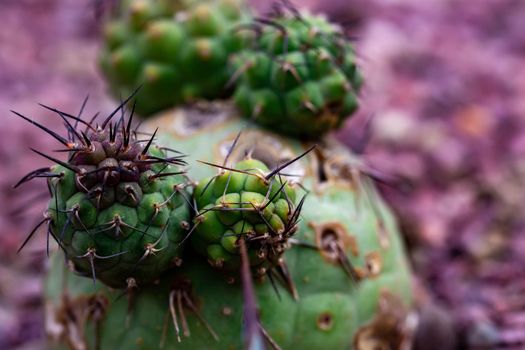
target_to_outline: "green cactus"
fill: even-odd
[[[279,6],[274,14],[268,18],[257,19],[252,26],[254,37],[252,48],[241,51],[232,61],[237,70],[234,76],[239,80],[233,98],[244,116],[253,119],[258,123],[274,131],[304,138],[318,138],[328,131],[341,126],[342,122],[358,108],[357,94],[363,81],[356,65],[356,54],[350,42],[344,37],[342,29],[331,23],[322,17],[300,12],[286,6]]]
[[[154,134],[147,140],[138,140],[135,131],[131,130],[132,114],[126,122],[123,114],[118,122],[111,122],[124,106],[120,106],[100,124],[83,122],[86,130],[82,132],[71,123],[78,124],[82,119],[50,108],[61,116],[67,125],[68,139],[17,113],[22,118],[36,125],[53,136],[65,147],[64,151],[69,155],[67,161],[61,161],[36,150],[35,152],[58,164],[50,167],[38,169],[25,176],[16,186],[38,177],[47,177],[51,198],[44,219],[40,224],[47,222],[49,234],[57,241],[77,273],[98,279],[113,287],[122,287],[150,282],[158,278],[162,272],[179,263],[181,252],[180,242],[191,224],[188,201],[192,196],[180,166],[186,164],[179,153],[169,157],[166,150],[153,144]],[[22,246],[32,237],[32,232]]]
[[[321,140],[314,151],[304,154],[309,145],[264,131],[248,122],[236,118],[232,108],[215,105],[209,108],[196,108],[171,112],[151,121],[149,126],[160,126],[159,142],[190,154],[188,158],[193,165],[198,160],[212,164],[222,164],[228,169],[257,168],[267,175],[269,169],[279,169],[280,165],[290,163],[281,178],[299,183],[309,194],[303,205],[295,234],[288,241],[290,246],[280,258],[287,262],[282,269],[270,269],[265,276],[260,276],[253,282],[261,328],[261,336],[271,347],[285,349],[397,349],[406,344],[410,334],[407,324],[412,303],[410,275],[396,223],[391,214],[377,194],[358,159],[330,138]],[[127,298],[121,298],[122,293],[73,275],[62,267],[59,257],[55,257],[45,285],[48,335],[53,339],[55,348],[114,349],[242,349],[248,324],[243,333],[241,325],[246,317],[246,298],[241,287],[242,276],[235,270],[215,270],[190,249],[185,249],[181,268],[167,271],[156,284],[127,289]],[[227,169],[217,175],[215,167],[194,165],[188,171],[188,176],[199,182],[195,198],[203,205],[223,196],[225,186],[220,184]],[[234,182],[228,193],[238,194],[252,175],[241,173],[243,179],[238,187]],[[227,225],[233,225],[237,217],[225,215]],[[245,161],[246,153],[259,161]],[[192,239],[207,233],[194,231]],[[197,194],[209,183],[208,188],[201,197]],[[221,220],[218,234],[225,232]]]
[[[228,65],[229,56],[243,47],[243,33],[233,29],[248,16],[241,0],[128,0],[122,2],[116,14],[106,22],[104,33],[104,45],[100,58],[100,65],[114,96],[128,95],[139,85],[143,86],[137,106],[137,112],[144,117],[168,107],[201,99],[227,98],[232,92],[225,87],[231,75]]]
[[[211,178],[200,181],[194,192],[195,201],[201,210],[194,220],[196,227],[192,240],[195,250],[207,257],[209,262],[215,267],[236,270],[240,269],[241,261],[239,239],[245,239],[249,247],[250,264],[256,276],[265,276],[267,269],[278,265],[280,257],[289,246],[288,240],[297,230],[296,224],[300,211],[295,205],[296,195],[295,184],[282,179],[279,169],[272,171],[262,162],[249,156],[230,168],[224,166],[209,164],[219,168],[219,173]]]

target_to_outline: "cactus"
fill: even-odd
[[[231,167],[209,164],[219,168],[219,174],[199,182],[194,194],[197,205],[201,210],[195,219],[196,228],[193,241],[195,250],[208,257],[211,264],[219,268],[239,269],[241,264],[239,238],[246,240],[249,245],[250,264],[257,276],[265,275],[268,268],[272,268],[283,262],[280,258],[289,245],[288,239],[296,232],[300,208],[295,206],[296,192],[294,183],[283,179],[279,172],[285,168],[279,167],[271,171],[263,162],[248,156]]]
[[[241,0],[130,0],[122,1],[114,16],[107,21],[104,30],[104,45],[100,58],[100,65],[114,96],[128,95],[139,85],[143,85],[137,107],[138,114],[144,117],[171,106],[200,99],[227,98],[232,91],[225,86],[231,74],[228,64],[229,56],[243,46],[243,33],[232,29],[248,16]]]
[[[101,66],[115,95],[132,94],[100,123],[47,107],[63,119],[67,138],[17,113],[59,141],[69,158],[62,160],[34,150],[58,165],[33,171],[21,179],[17,186],[36,178],[47,178],[51,199],[44,218],[22,243],[22,249],[42,225],[47,224],[48,241],[51,236],[58,244],[45,285],[46,324],[52,348],[89,349],[312,349],[406,349],[410,343],[412,302],[410,274],[395,220],[377,193],[362,161],[324,134],[337,127],[357,108],[357,96],[361,83],[353,48],[340,29],[323,18],[297,11],[285,0],[274,6],[271,17],[255,18],[251,24],[241,24],[248,16],[236,0],[123,0],[106,24]],[[161,115],[143,125],[148,132],[132,131],[132,117],[136,109],[142,116],[188,102],[192,103]],[[234,91],[234,103],[203,100],[228,97]],[[126,120],[125,110],[136,95],[140,95]]]
[[[39,226],[47,222],[48,234],[56,240],[77,273],[97,278],[113,288],[146,283],[158,278],[162,272],[177,264],[181,255],[180,243],[190,225],[187,182],[179,166],[186,164],[179,153],[167,156],[168,150],[153,144],[154,134],[147,140],[138,140],[136,131],[131,130],[133,111],[126,121],[123,114],[117,122],[112,122],[127,100],[99,124],[93,118],[89,124],[78,117],[47,107],[61,116],[66,126],[68,137],[66,138],[18,113],[17,115],[40,128],[58,140],[65,148],[59,151],[68,153],[68,161],[62,161],[36,150],[38,154],[56,163],[56,165],[35,170],[20,180],[16,187],[35,178],[47,178],[51,198],[43,219],[28,237],[21,248],[27,243]],[[78,125],[81,121],[86,130],[80,131]]]
[[[302,205],[295,233],[287,241],[290,246],[279,259],[287,262],[266,270],[264,275],[255,275],[252,285],[246,278],[244,262],[241,271],[236,267],[216,270],[189,246],[184,251],[181,267],[167,271],[156,283],[126,289],[124,299],[122,292],[71,274],[63,269],[59,256],[55,257],[45,285],[48,334],[55,340],[55,346],[66,345],[74,349],[174,349],[235,349],[246,348],[356,349],[386,348],[400,349],[407,345],[410,335],[409,321],[412,302],[410,276],[396,224],[390,212],[378,196],[360,161],[330,138],[320,140],[314,151],[306,152],[311,146],[263,130],[249,122],[237,118],[232,107],[215,104],[173,111],[150,121],[146,127],[152,130],[159,125],[158,142],[189,154],[187,159],[192,165],[188,170],[188,176],[198,183],[195,192],[197,207],[202,208],[224,196],[223,175],[228,174],[233,182],[226,194],[237,194],[253,176],[251,171],[238,172],[241,185],[234,187],[233,170],[258,169],[268,175],[270,169],[277,169],[284,183],[309,195]],[[239,244],[240,256],[249,256],[250,245]],[[217,212],[224,214],[227,225],[235,225],[229,211]],[[198,165],[197,160],[222,167],[218,174],[215,166]],[[191,235],[192,240],[203,238],[196,228]],[[250,286],[255,291],[256,301],[250,299]],[[220,219],[218,234],[226,232]],[[283,195],[277,195],[271,202],[283,199]],[[281,181],[276,177],[278,189],[282,186]],[[293,191],[285,190],[290,198]],[[286,171],[279,171],[284,164]]]
[[[232,60],[236,70],[235,76],[238,80],[234,98],[243,115],[272,130],[295,136],[306,138],[317,138],[332,129],[340,127],[345,118],[357,110],[358,104],[356,95],[362,85],[361,77],[356,65],[356,56],[350,41],[344,37],[342,29],[331,23],[322,17],[300,12],[286,5],[276,7],[276,12],[269,17],[256,19],[251,28],[255,32],[252,48],[241,51]]]

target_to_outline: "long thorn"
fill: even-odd
[[[45,158],[63,166],[76,173],[80,173],[80,169],[79,168],[75,166],[59,160],[45,154],[39,151],[32,148],[30,148],[32,151],[40,155]]]
[[[36,122],[15,111],[11,110],[12,113],[20,117],[30,123],[36,126],[50,135],[67,147],[70,146],[70,141],[59,135],[55,132],[44,126],[43,125]]]
[[[20,179],[13,187],[13,188],[17,188],[18,187],[22,184],[26,182],[30,181],[35,178],[52,170],[51,169],[50,167],[44,167],[32,171],[27,174]],[[55,174],[58,175],[60,174]]]
[[[157,127],[154,132],[150,139],[149,140],[147,144],[143,150],[141,154],[144,155],[146,155],[148,150],[152,143],[155,137],[158,130],[158,127]]]
[[[136,95],[141,88],[143,86],[139,86],[133,91],[131,95],[127,98],[105,119],[101,126],[102,129],[106,129],[105,128],[110,121],[118,112],[124,106]]]
[[[66,117],[74,120],[78,123],[79,122],[83,124],[87,127],[94,131],[95,130],[91,125],[80,118],[59,110],[55,108],[50,107],[46,105],[42,104],[39,103],[40,106],[53,112],[59,114],[61,114]]]
[[[276,174],[280,172],[283,169],[287,167],[293,163],[297,161],[306,155],[314,149],[316,148],[316,145],[313,145],[306,151],[297,157],[286,162],[279,166],[273,170],[268,174],[265,177],[267,180],[271,178]]]
[[[21,251],[33,236],[40,226],[45,222],[50,220],[50,217],[46,215],[43,220],[42,220],[37,224],[26,238],[22,244],[17,251],[17,254]]]

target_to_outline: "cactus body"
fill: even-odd
[[[318,138],[328,131],[341,126],[342,122],[358,108],[357,93],[361,86],[361,75],[357,69],[355,51],[340,28],[321,17],[298,12],[282,11],[269,18],[254,24],[255,32],[252,49],[243,50],[233,59],[239,79],[234,98],[243,115],[272,130],[305,138]]]
[[[246,16],[245,11],[241,8],[242,0],[195,1],[189,0],[130,0],[123,1],[115,16],[105,24],[105,44],[100,57],[101,68],[108,81],[111,90],[115,96],[126,96],[139,85],[143,85],[136,111],[143,117],[171,106],[199,99],[226,98],[232,92],[225,88],[231,74],[227,64],[230,54],[242,48],[242,34],[232,30]]]
[[[377,195],[370,181],[359,170],[359,161],[334,141],[327,139],[319,143],[318,149],[292,164],[286,172],[297,176],[309,194],[302,209],[297,231],[291,240],[291,246],[283,255],[288,275],[277,274],[262,276],[254,281],[261,323],[270,339],[284,349],[340,349],[401,348],[410,333],[404,328],[411,305],[410,276],[396,224],[391,214]],[[168,349],[241,349],[243,300],[238,274],[234,271],[213,269],[204,259],[186,249],[182,266],[163,275],[159,283],[128,291],[127,298],[120,298],[122,292],[89,282],[64,270],[57,257],[52,267],[46,285],[48,333],[56,340],[73,348],[83,348]],[[202,109],[174,111],[152,121],[164,131],[159,137],[159,142],[192,154],[190,158],[220,165],[229,153],[228,164],[234,165],[243,160],[248,151],[270,169],[303,153],[308,145],[267,132],[234,117],[229,109],[218,108],[206,114]],[[189,169],[189,176],[202,182],[218,173],[214,167],[199,166]],[[231,147],[240,128],[244,130],[232,152]],[[196,120],[206,121],[204,127],[195,124]]]

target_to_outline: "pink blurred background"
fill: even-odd
[[[361,110],[337,136],[350,147],[362,152],[364,136],[370,135],[363,156],[372,166],[394,178],[381,189],[400,218],[414,268],[423,324],[434,325],[417,336],[424,349],[525,349],[525,202],[525,8],[523,0],[332,0],[299,2],[301,6],[325,12],[331,18],[344,24],[355,39],[366,81]],[[49,150],[56,146],[52,140],[8,112],[11,108],[50,126],[59,126],[60,119],[37,106],[38,102],[76,113],[85,95],[91,95],[86,114],[109,111],[112,105],[96,66],[100,24],[95,20],[92,0],[1,0],[0,19],[0,107],[3,117],[0,127],[0,251],[0,349],[44,349],[40,278],[46,264],[44,235],[30,244],[26,251],[17,256],[16,250],[41,214],[44,205],[30,205],[39,191],[15,191],[10,187],[26,172],[47,162],[32,154],[27,147]],[[259,9],[268,5],[259,0]]]

